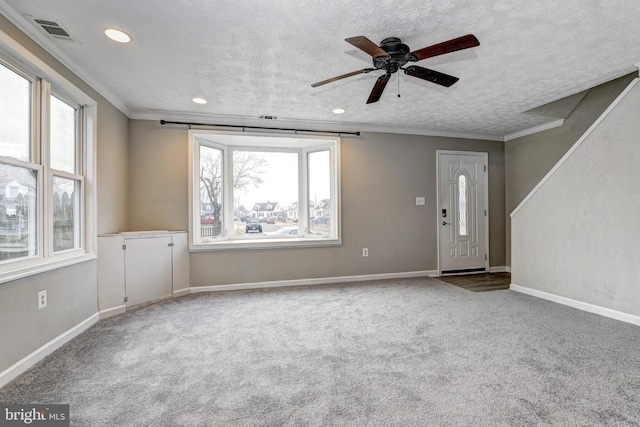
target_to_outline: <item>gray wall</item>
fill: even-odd
[[[507,265],[511,265],[511,224],[509,215],[529,193],[607,108],[638,73],[634,73],[590,89],[586,95],[565,121],[564,126],[505,142],[505,158],[506,184],[505,189],[506,211],[507,216],[506,225],[507,240],[506,245]]]
[[[129,168],[130,184],[128,192],[129,202],[129,226],[131,231],[150,230],[172,230],[183,231],[188,230],[188,137],[186,128],[167,125],[162,126],[156,121],[131,120],[129,126]]]
[[[221,251],[191,254],[191,286],[201,286],[403,272],[437,270],[436,155],[437,149],[477,151],[489,152],[490,261],[492,266],[505,266],[504,154],[502,142],[376,133],[365,133],[360,137],[343,137],[341,143],[342,213],[343,247],[267,250]],[[134,120],[130,122],[130,225],[132,229],[147,230],[161,229],[186,230],[188,226],[188,173],[188,137],[186,128],[161,126],[158,122]],[[415,196],[426,196],[426,206],[415,206]],[[369,248],[369,258],[363,258],[360,251],[364,247]]]
[[[43,345],[77,325],[97,312],[96,262],[85,262],[68,267],[6,283],[0,284],[0,340],[2,351],[0,351],[0,372],[17,362]],[[41,310],[37,310],[37,293],[43,290],[47,291],[47,307]]]
[[[0,285],[0,372],[97,312],[97,284],[96,261],[91,261],[60,269]],[[101,96],[63,66],[2,16],[0,16],[0,29],[9,35],[90,96],[97,101],[97,178],[98,208],[97,229],[100,234],[128,228],[127,195],[128,172],[127,164],[128,119]],[[48,305],[44,310],[37,310],[37,292],[47,289]]]
[[[512,283],[523,287],[638,316],[640,312],[640,295],[638,288],[640,265],[638,261],[640,196],[638,185],[640,181],[640,145],[638,141],[640,126],[638,115],[640,108],[640,83],[636,85],[602,121],[513,215]]]

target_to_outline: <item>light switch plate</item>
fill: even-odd
[[[416,205],[419,206],[424,206],[426,204],[426,200],[425,197],[416,197]]]

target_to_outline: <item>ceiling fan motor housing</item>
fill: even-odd
[[[376,69],[384,69],[388,75],[396,72],[409,61],[405,58],[410,51],[410,48],[405,44],[401,43],[400,39],[396,37],[387,37],[380,44],[380,48],[386,52],[390,56],[381,56],[373,58],[373,64]]]

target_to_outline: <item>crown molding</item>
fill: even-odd
[[[503,136],[501,140],[505,142],[544,131],[558,127],[563,126],[565,119],[560,119],[558,120],[552,121],[541,125],[509,134]]]
[[[497,141],[501,141],[501,136],[493,135],[459,132],[441,131],[425,129],[371,125],[361,123],[282,119],[269,120],[252,117],[195,113],[190,113],[171,111],[146,110],[132,112],[129,117],[136,120],[149,120],[190,121],[226,125],[274,127],[303,127],[323,131],[368,132],[433,136],[453,138]]]
[[[130,119],[148,120],[201,121],[231,125],[246,126],[252,125],[280,127],[286,126],[297,127],[312,127],[319,130],[335,130],[401,134],[495,141],[507,141],[562,126],[565,119],[556,120],[542,125],[505,135],[486,134],[469,132],[443,131],[421,128],[410,128],[395,126],[384,126],[358,123],[332,122],[286,119],[268,120],[242,116],[214,115],[168,111],[150,110],[131,111],[123,100],[117,96],[106,86],[98,81],[57,48],[54,41],[36,28],[29,19],[19,13],[6,3],[0,1],[0,12],[12,23],[50,54],[65,67],[82,80]],[[639,62],[635,67],[640,68]]]
[[[0,13],[19,29],[51,55],[65,67],[88,85],[129,118],[131,113],[124,101],[114,94],[105,86],[95,79],[57,48],[53,40],[37,29],[28,18],[19,13],[10,6],[0,1]]]

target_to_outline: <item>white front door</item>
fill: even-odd
[[[438,216],[439,240],[439,269],[441,274],[466,273],[488,271],[488,212],[487,189],[488,185],[487,170],[488,153],[466,152],[438,151],[438,199],[439,203]]]

